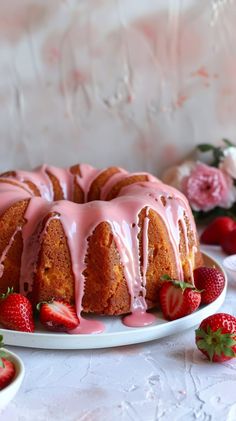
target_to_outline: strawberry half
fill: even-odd
[[[232,218],[228,217],[217,217],[211,222],[203,232],[200,238],[200,240],[203,244],[214,245],[220,245],[222,241],[229,232],[235,228],[236,228],[236,223]]]
[[[229,360],[236,357],[236,318],[229,314],[223,313],[219,313],[208,317],[202,321],[199,327],[195,332],[196,336],[196,344],[198,348],[210,361],[217,362],[221,362]]]
[[[67,331],[76,328],[79,324],[79,320],[77,316],[75,307],[65,302],[57,300],[51,300],[53,301],[38,303],[37,308],[40,312],[40,316],[39,314],[40,321],[47,329],[57,331]]]
[[[18,293],[14,293],[12,289],[8,288],[7,294],[3,294],[0,300],[0,324],[5,328],[13,330],[28,332],[33,332],[34,330],[33,311],[32,306],[29,300],[24,296]]]
[[[7,353],[3,351],[0,351],[0,390],[4,389],[4,388],[10,384],[13,379],[15,375],[15,367],[13,363],[11,361],[7,360]],[[2,341],[3,339],[2,335],[0,335],[0,349],[4,345]]]
[[[194,270],[194,282],[197,289],[202,290],[201,297],[201,302],[204,304],[208,304],[212,302],[220,295],[224,288],[225,284],[225,279],[223,273],[218,270],[214,268],[206,267],[199,267]]]
[[[174,320],[185,316],[192,313],[199,307],[201,300],[201,295],[200,291],[196,290],[194,286],[188,283],[183,282],[179,281],[175,281],[171,280],[163,283],[160,289],[159,296],[160,303],[161,309],[165,318],[169,320]]]

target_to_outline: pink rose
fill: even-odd
[[[184,192],[188,199],[192,208],[197,211],[201,210],[204,211],[208,211],[217,206],[228,208],[232,206],[236,198],[232,179],[220,169],[206,165],[202,163],[197,163],[195,167],[190,174],[182,180],[182,191]]]

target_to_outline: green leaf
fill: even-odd
[[[37,302],[36,308],[39,312],[41,307],[43,304],[49,304],[53,303],[54,299],[53,297],[52,299],[51,299],[47,301],[42,301],[38,303]]]
[[[230,338],[225,338],[224,343],[226,344],[224,345],[230,346],[228,347],[235,346],[236,345],[236,341],[233,339],[229,337]]]
[[[186,291],[184,290],[188,288],[190,289],[194,289],[195,291],[195,286],[189,283],[183,281],[173,280],[172,283],[173,281],[173,285],[175,285],[177,287],[181,288],[182,292]]]
[[[203,339],[201,339],[197,341],[197,345],[199,349],[206,349],[206,347],[205,340]]]
[[[235,357],[236,355],[234,351],[230,348],[225,348],[224,351],[225,356],[230,357]]]
[[[227,139],[222,139],[222,141],[227,145],[225,146],[232,147],[233,146],[234,147],[235,146],[232,142]]]
[[[219,356],[223,355],[222,354],[222,347],[220,345],[216,345],[215,349],[215,353]]]
[[[207,330],[207,334],[210,335],[211,335],[212,331],[209,325],[207,325],[207,329],[205,330]]]
[[[207,353],[208,351],[209,358],[211,362],[213,361],[214,351],[213,347],[209,347],[211,348],[208,348]]]
[[[3,368],[5,367],[4,360],[3,362],[2,358],[0,358],[0,367]]]
[[[212,166],[217,167],[219,166],[221,159],[222,157],[223,159],[224,155],[222,148],[218,147],[216,148],[214,148],[213,152],[214,162],[213,160]]]
[[[201,152],[205,152],[212,151],[216,148],[213,145],[209,144],[200,144],[197,147]]]
[[[165,274],[161,276],[160,279],[164,281],[169,280],[171,280],[171,277],[167,274]]]
[[[197,337],[206,338],[204,337],[208,336],[206,332],[201,328],[199,328],[195,330],[196,335]]]
[[[0,298],[3,299],[7,298],[8,295],[14,292],[14,288],[13,287],[9,288],[11,287],[8,287],[7,292],[2,294]]]

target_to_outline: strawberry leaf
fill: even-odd
[[[226,146],[230,147],[234,147],[235,146],[232,142],[227,139],[222,139],[222,140],[225,144]]]
[[[7,357],[7,353],[4,351],[0,350],[0,367],[4,368],[5,366],[2,358],[4,357],[5,358]],[[3,337],[4,336],[0,335],[0,347],[1,349],[4,345],[3,341]]]
[[[207,334],[203,329],[199,328],[195,330],[196,336],[201,338],[205,338],[207,335]]]
[[[205,349],[205,341],[202,339],[201,339],[197,341],[197,345],[199,349]]]
[[[198,292],[201,292],[197,290],[196,290],[195,286],[192,284],[182,281],[172,280],[174,281],[172,281],[175,286],[181,288],[182,292],[184,292],[187,288],[195,290]]]
[[[171,277],[167,274],[162,275],[160,278],[163,282],[164,281],[171,280]]]
[[[216,345],[215,349],[215,353],[220,357],[222,353],[222,349],[220,345]]]
[[[232,348],[232,347],[236,345],[236,333],[227,333],[223,334],[221,328],[219,328],[215,331],[212,330],[208,324],[205,331],[200,328],[196,330],[196,340],[197,346],[200,350],[205,351],[208,355],[210,360],[212,361],[214,356],[215,355],[219,357],[224,356],[232,358],[236,356],[236,354]]]
[[[43,304],[52,304],[54,302],[54,298],[51,299],[47,301],[42,301],[38,303],[37,302],[36,308],[39,312],[41,307]]]
[[[200,144],[196,147],[202,152],[206,152],[214,150],[215,147],[213,145],[209,144]]]
[[[213,347],[211,347],[206,350],[208,354],[209,358],[211,362],[213,361],[214,351]]]
[[[6,299],[8,295],[12,294],[14,292],[14,288],[13,287],[9,288],[11,287],[8,287],[7,292],[0,295],[2,296],[0,298],[2,299]]]
[[[236,355],[234,351],[230,348],[225,348],[224,350],[224,354],[229,357],[235,357]]]

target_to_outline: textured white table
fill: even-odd
[[[52,351],[7,347],[20,355],[25,364],[26,374],[22,387],[15,398],[0,416],[1,421],[140,421],[155,421],[160,420],[169,421],[201,421],[220,420],[236,421],[236,360],[222,364],[210,364],[196,348],[194,341],[194,328],[180,334],[149,343],[118,348],[87,351]],[[236,316],[236,280],[230,278],[226,300],[220,311],[228,312]],[[205,251],[221,260],[223,256],[220,252],[206,246]]]

